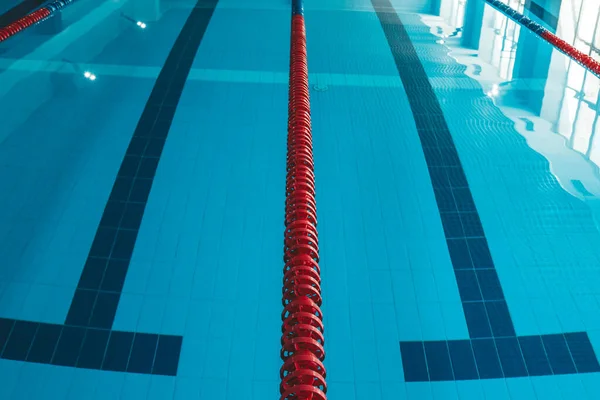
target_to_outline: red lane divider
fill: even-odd
[[[4,41],[10,37],[34,24],[39,22],[44,19],[48,18],[51,14],[50,9],[42,8],[6,26],[7,27],[0,28],[0,42]]]
[[[500,0],[483,0],[488,4],[522,26],[528,29],[536,34],[544,40],[551,44],[558,50],[571,58],[576,62],[589,70],[600,78],[600,61],[594,60],[591,56],[584,53],[574,47],[545,28],[505,4]]]
[[[281,357],[284,362],[280,370],[281,380],[280,391],[282,400],[326,400],[326,372],[323,362],[325,357],[323,316],[320,307],[322,303],[320,284],[320,276],[314,172],[313,158],[305,26],[300,7],[299,12],[295,11],[292,17],[292,26],[289,89],[285,218],[283,300],[281,351]]]
[[[44,7],[33,12],[5,27],[0,27],[0,43],[29,27],[48,18],[53,14],[56,13],[65,7],[73,3],[76,0],[57,0],[48,4]]]
[[[562,52],[568,56],[581,65],[588,69],[596,75],[600,77],[600,62],[595,60],[589,55],[586,54],[575,48],[567,42],[551,33],[549,31],[545,31],[540,34],[541,37],[556,47]]]

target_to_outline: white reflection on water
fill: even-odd
[[[552,51],[550,65],[537,65],[536,68],[548,68],[537,76],[544,76],[547,71],[547,79],[512,80],[521,27],[513,23],[501,13],[486,6],[477,54],[471,49],[461,48],[459,40],[446,40],[446,45],[454,59],[467,67],[465,74],[480,83],[485,94],[492,98],[499,109],[515,123],[515,129],[526,139],[529,146],[548,160],[551,172],[567,192],[589,204],[600,222],[600,134],[599,109],[600,79],[558,51]],[[592,55],[600,46],[600,8],[595,0],[563,0],[557,32],[569,42]],[[439,18],[423,17],[423,22],[429,25],[433,34],[441,36],[463,26],[464,11],[459,15],[459,0],[443,0],[442,7],[443,20]],[[541,93],[543,97],[539,113],[519,99],[518,92]],[[513,8],[522,10],[522,5],[514,4]],[[523,57],[524,62],[534,62]],[[540,39],[540,46],[547,46]]]

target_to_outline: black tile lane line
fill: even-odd
[[[112,326],[146,205],[165,142],[187,77],[218,0],[199,0],[197,6],[193,9],[175,42],[157,79],[132,138],[118,173],[82,273],[64,325],[0,318],[0,352],[2,358],[15,360],[83,368],[174,376],[177,372],[182,342],[181,336],[115,331]]]
[[[587,333],[582,332],[527,336],[517,336],[482,225],[459,157],[442,110],[422,64],[403,24],[388,0],[371,0],[383,29],[408,98],[432,183],[469,333],[469,339],[452,340],[401,342],[400,349],[406,381],[443,381],[499,378],[591,372],[600,372],[600,367]]]
[[[0,28],[4,27],[12,23],[39,8],[49,0],[24,0],[12,8],[8,10],[0,16]]]

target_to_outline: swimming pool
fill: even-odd
[[[281,338],[282,242],[285,194],[291,4],[280,0],[77,1],[49,20],[0,43],[0,193],[0,366],[2,399],[267,399],[278,398]],[[599,79],[544,41],[480,0],[458,1],[304,1],[319,228],[328,399],[595,399],[599,397],[600,293],[597,144]],[[590,1],[505,2],[581,49],[593,53],[598,14]]]

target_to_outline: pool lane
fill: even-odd
[[[287,77],[290,10],[241,10],[220,0],[191,68],[202,76],[187,79],[162,152],[112,326],[113,332],[144,332],[183,337],[176,376],[119,373],[79,368],[58,368],[52,365],[0,360],[5,383],[0,391],[3,398],[86,398],[136,398],[246,398],[250,392],[256,398],[269,398],[279,390],[281,322],[281,236],[285,194],[285,139],[287,107],[287,80],[272,82],[277,73]],[[79,179],[78,189],[94,200],[89,212],[82,213],[88,206],[84,198],[70,198],[66,205],[82,214],[83,223],[72,217],[56,235],[56,241],[77,248],[67,271],[63,267],[54,281],[62,285],[57,292],[68,292],[70,302],[73,287],[64,283],[80,272],[92,239],[91,231],[101,218],[99,207],[106,199],[121,160],[134,128],[127,126],[127,115],[141,112],[108,96],[120,84],[127,93],[136,92],[138,100],[146,95],[151,76],[140,74],[134,69],[127,77],[103,76],[99,69],[96,82],[81,83],[83,76],[41,73],[35,75],[51,76],[57,86],[70,81],[77,86],[38,108],[51,122],[63,117],[52,110],[68,103],[67,94],[77,93],[90,102],[78,102],[77,115],[103,114],[105,125],[91,120],[81,153],[95,152],[98,157],[88,161],[97,171],[101,185],[69,163],[59,164]],[[148,45],[152,36],[183,25],[172,17],[149,24],[145,32],[132,27],[106,46],[106,52],[97,58],[111,65],[122,41],[128,44],[138,38]],[[255,24],[272,28],[272,41],[247,34]],[[13,302],[5,302],[2,310],[18,317],[24,311]],[[65,122],[50,135],[72,141]],[[87,112],[94,99],[100,103],[115,102],[104,111]],[[143,50],[141,62],[131,55],[130,64],[160,61],[158,57],[146,57]],[[22,261],[28,273],[39,272],[41,261],[31,266],[28,258]],[[61,302],[52,319],[63,320],[65,308]],[[37,237],[37,249],[44,251],[51,244]],[[15,279],[23,279],[24,268],[14,269]],[[25,141],[21,135],[11,135],[10,143]],[[78,227],[75,241],[66,232]],[[112,134],[100,150],[97,142]],[[199,69],[208,63],[214,67],[210,72]],[[94,70],[94,61],[80,65]],[[264,61],[265,47],[272,56]],[[173,40],[159,37],[161,45]],[[41,375],[37,385],[27,384]],[[35,125],[31,119],[22,128]],[[56,192],[45,197],[54,199]]]
[[[436,304],[416,302],[432,292],[429,284],[434,278],[441,283],[449,278],[438,274],[432,266],[446,262],[436,250],[443,241],[437,226],[425,222],[436,206],[428,191],[428,175],[406,96],[403,92],[390,51],[376,16],[369,4],[357,2],[356,7],[371,9],[365,12],[322,10],[319,1],[306,1],[305,6],[309,70],[316,74],[311,84],[311,97],[321,259],[322,269],[323,312],[326,317],[326,367],[329,399],[391,399],[422,398],[404,383],[397,340],[419,337],[433,337],[434,328],[443,327],[443,319],[433,327],[420,321],[419,315],[434,316],[433,321],[443,312],[449,314],[461,311],[456,301]],[[459,295],[452,291],[452,299]]]
[[[173,376],[177,373],[182,337],[178,336],[112,330],[113,324],[136,241],[154,178],[182,91],[194,59],[217,3],[216,0],[209,3],[202,1],[193,9],[174,44],[157,79],[124,157],[84,267],[64,325],[42,323],[12,319],[0,318],[0,339],[1,357],[5,359],[75,367]]]
[[[277,391],[277,371],[278,362],[280,279],[280,241],[283,174],[272,165],[283,165],[285,100],[286,85],[265,85],[271,73],[285,65],[287,51],[282,58],[269,51],[270,65],[276,65],[261,84],[252,74],[244,79],[244,70],[268,68],[259,57],[240,61],[235,52],[259,53],[259,47],[247,48],[235,40],[222,60],[210,60],[217,68],[219,62],[240,70],[225,82],[187,82],[187,94],[179,100],[179,111],[169,136],[170,156],[161,158],[163,172],[158,178],[163,188],[144,208],[150,229],[140,230],[135,243],[145,260],[130,266],[135,271],[151,265],[154,288],[171,283],[177,292],[196,293],[194,301],[178,300],[178,312],[164,317],[178,320],[178,327],[185,331],[181,367],[177,378],[162,386],[165,392],[147,391],[156,377],[129,375],[119,381],[117,375],[77,369],[74,377],[86,377],[77,394],[93,391],[102,399],[111,382],[113,392],[123,390],[121,397],[136,396],[188,398],[192,395],[214,398],[245,395],[251,389],[257,398],[265,398]],[[309,62],[314,59],[325,79],[329,69],[342,73],[368,72],[353,77],[354,87],[341,83],[328,87],[314,83],[315,108],[319,198],[324,267],[328,324],[328,364],[332,399],[395,398],[424,398],[412,393],[415,383],[404,385],[402,365],[398,356],[398,339],[405,342],[421,335],[427,341],[442,331],[431,332],[446,320],[448,308],[438,312],[440,323],[429,321],[418,328],[402,326],[418,313],[430,317],[435,314],[427,296],[428,262],[447,267],[444,257],[433,253],[448,253],[440,225],[428,224],[439,204],[428,198],[431,183],[418,134],[410,116],[411,103],[399,84],[389,87],[369,86],[373,70],[386,79],[398,74],[375,13],[308,12]],[[144,320],[161,318],[164,298],[129,294],[121,303],[121,316],[108,312],[114,319],[113,328],[128,331],[136,324],[135,301],[144,302]],[[244,20],[245,11],[222,12],[216,11],[210,33],[203,41],[203,52],[209,39],[217,50],[222,33],[231,33],[230,22]],[[287,32],[276,23],[278,13],[254,13],[263,22],[274,22],[277,43]],[[350,61],[360,43],[379,59]],[[21,375],[32,376],[33,371],[48,371],[28,362]],[[418,302],[406,301],[413,285],[420,290]],[[323,42],[321,34],[311,34],[319,25],[333,40]],[[398,270],[412,264],[414,281]],[[198,56],[194,62],[197,67],[209,58]],[[444,272],[434,276],[438,283],[448,277]],[[173,253],[179,256],[177,264],[169,264]],[[280,15],[287,26],[289,10]],[[134,281],[129,273],[128,285],[143,285]],[[199,237],[203,243],[200,252],[195,241]],[[247,26],[239,25],[237,33],[243,33]],[[116,286],[124,282],[117,272]],[[340,23],[327,24],[334,16]],[[465,302],[457,302],[460,314]],[[244,331],[244,336],[225,333]],[[233,112],[238,118],[227,118]]]
[[[577,394],[582,381],[590,382],[597,374],[546,375],[534,378],[449,380],[445,381],[407,382],[404,377],[410,366],[402,363],[398,342],[459,341],[470,337],[470,331],[478,324],[466,320],[464,306],[447,243],[443,223],[416,124],[410,126],[413,119],[408,93],[393,88],[392,82],[381,88],[367,87],[372,75],[388,76],[393,72],[401,81],[390,48],[375,12],[318,11],[318,6],[307,2],[306,13],[310,69],[326,76],[327,70],[348,76],[362,70],[363,87],[328,86],[315,77],[312,95],[320,227],[324,283],[324,311],[328,317],[327,367],[330,394],[342,398],[365,398],[367,392],[374,398],[430,398],[466,398],[479,395],[494,398],[518,394],[544,397],[555,384]],[[542,168],[545,183],[549,178],[548,169],[512,129],[512,125],[485,95],[477,82],[464,76],[464,66],[454,64],[417,16],[406,16],[419,58],[427,60],[427,80],[434,85],[435,96],[422,96],[418,101],[429,110],[430,100],[443,94],[444,110],[457,117],[468,104],[469,128],[480,128],[463,140],[460,156],[479,161],[501,176],[506,162],[527,168]],[[485,240],[491,240],[494,274],[503,280],[502,295],[513,316],[506,313],[491,317],[512,317],[508,325],[520,336],[530,336],[541,341],[545,333],[590,332],[585,326],[568,324],[549,329],[552,324],[522,323],[527,311],[531,313],[531,304],[515,297],[512,275],[521,273],[505,262],[514,255],[503,251],[496,226],[485,224]],[[480,152],[487,128],[492,135],[515,152],[516,160],[508,159],[504,147],[495,159],[496,167],[490,166],[489,155]],[[544,233],[540,226],[523,223],[521,228],[530,230],[529,240],[544,242],[543,235],[560,228],[554,224]],[[583,337],[584,355],[594,371],[597,365],[588,337]],[[464,136],[464,121],[452,120],[452,135]],[[508,198],[499,196],[494,202],[501,210],[513,207]],[[481,174],[475,174],[477,195],[481,196]],[[541,290],[530,281],[527,290],[540,294]],[[575,363],[567,359],[560,368],[575,368]],[[496,186],[501,182],[518,192],[513,183],[495,179]],[[551,349],[560,351],[568,346],[566,340]],[[490,329],[487,314],[478,325]],[[524,188],[531,184],[527,174],[522,174]],[[539,365],[551,367],[545,353]],[[562,196],[565,208],[577,206]],[[497,354],[490,364],[503,366]],[[497,293],[498,286],[490,285],[484,288]],[[568,270],[570,264],[559,265],[555,268]],[[488,213],[490,204],[479,205]],[[515,361],[527,366],[522,356]],[[529,261],[524,257],[519,265],[527,265]],[[553,398],[565,396],[557,391]],[[537,195],[545,196],[540,186]],[[557,316],[566,308],[556,309]],[[468,168],[479,168],[470,162]]]
[[[409,100],[431,178],[458,287],[469,332],[470,340],[400,342],[405,378],[408,382],[480,379],[599,372],[600,367],[586,331],[529,336],[517,336],[489,248],[486,236],[459,157],[443,113],[422,64],[401,20],[395,12],[388,12],[392,5],[386,0],[373,0],[373,4],[384,31]]]

